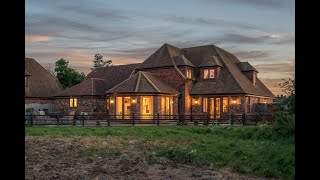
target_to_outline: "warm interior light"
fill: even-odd
[[[133,99],[132,102],[135,103],[136,101],[137,100]]]
[[[198,104],[198,100],[195,100],[195,104]]]
[[[173,100],[172,103],[173,105]]]
[[[115,100],[110,100],[110,103],[113,103],[114,101]]]
[[[268,103],[266,101],[263,103]]]
[[[236,100],[233,100],[234,105],[236,102]]]

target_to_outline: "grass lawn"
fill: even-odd
[[[195,126],[145,127],[63,127],[25,127],[26,136],[65,137],[93,136],[97,138],[109,136],[114,136],[123,139],[137,139],[141,145],[145,155],[153,156],[149,163],[158,163],[162,164],[179,163],[216,168],[227,167],[238,173],[270,178],[293,179],[295,174],[295,146],[294,137],[278,137],[271,131],[271,127],[267,126],[245,127],[235,127],[231,126],[221,127]],[[88,154],[102,151],[92,151],[92,148]],[[114,153],[122,153],[117,151]]]

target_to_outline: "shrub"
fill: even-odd
[[[30,107],[32,108],[28,108],[27,107],[26,112],[33,112],[34,110],[34,108]]]
[[[273,131],[277,134],[284,137],[293,136],[295,135],[295,115],[291,113],[282,111],[278,111],[280,112],[276,112],[274,117],[274,121],[272,125]]]

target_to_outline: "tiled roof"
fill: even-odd
[[[82,82],[63,91],[55,95],[56,97],[73,96],[77,96],[94,95],[104,95],[104,90],[106,86],[106,83],[104,79],[92,78],[88,78],[90,79],[86,79]]]
[[[214,45],[208,45],[206,46],[194,47],[181,49],[184,54],[195,66],[199,66],[203,63],[202,60],[204,59],[208,59],[213,56],[216,56],[223,67],[219,76],[218,80],[206,81],[200,80],[198,76],[198,81],[193,86],[190,92],[192,94],[220,94],[227,93],[225,94],[240,93],[272,97],[274,96],[261,82],[257,77],[257,84],[255,85],[243,74],[237,64],[241,63],[234,55]]]
[[[106,91],[122,82],[130,76],[134,70],[139,64],[129,64],[127,65],[122,65],[107,67],[98,68],[92,71],[86,76],[85,80],[77,85],[70,88],[56,95],[57,96],[79,96],[79,95],[83,96],[88,95],[86,96],[95,95],[104,95]]]
[[[250,63],[246,62],[239,62],[241,63],[237,63],[237,65],[241,71],[254,71],[258,72]]]
[[[209,57],[204,59],[203,63],[202,63],[197,67],[209,67],[218,66],[222,66],[222,65],[218,57],[216,56],[211,56]]]
[[[173,88],[164,81],[156,77],[149,73],[141,71],[140,71],[135,74],[129,78],[113,88],[106,92],[106,94],[121,93],[144,93],[163,94],[180,94],[177,90]]]
[[[173,57],[181,55],[180,50],[179,48],[173,46],[168,44],[164,44],[164,45],[160,47],[157,51],[147,58],[137,69],[153,68],[162,67],[174,66],[173,61]]]
[[[25,97],[51,97],[62,90],[62,87],[59,81],[55,76],[50,73],[36,61],[34,59],[30,58],[25,58],[25,75],[28,76],[29,82],[27,87],[25,87]]]
[[[177,56],[173,57],[174,61],[177,67],[178,66],[185,66],[196,67],[183,55],[179,55],[181,56]]]

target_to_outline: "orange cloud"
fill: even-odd
[[[25,36],[25,41],[28,43],[42,42],[46,42],[51,40],[52,38],[50,36],[44,35],[29,35]]]

